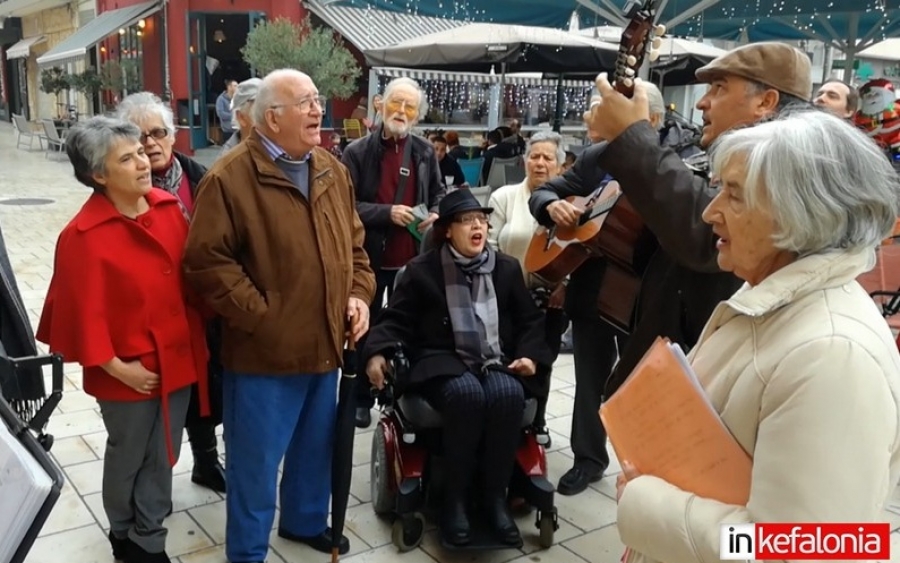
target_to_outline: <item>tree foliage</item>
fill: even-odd
[[[244,60],[254,68],[258,74],[263,75],[280,68],[290,68],[302,71],[310,76],[321,94],[327,98],[347,99],[357,91],[357,83],[361,70],[353,54],[345,47],[331,29],[312,25],[309,16],[302,23],[297,24],[285,18],[279,18],[270,22],[263,21],[249,33],[246,44],[241,50]]]

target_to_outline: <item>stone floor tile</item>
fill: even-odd
[[[270,536],[270,544],[272,548],[287,563],[325,563],[330,562],[331,558],[330,554],[321,553],[304,544],[284,539],[279,537],[274,529]],[[344,534],[350,542],[350,551],[340,559],[369,551],[371,547],[349,530],[345,530]]]
[[[169,555],[176,557],[205,549],[215,545],[211,539],[186,512],[175,512],[165,520],[164,525],[168,530],[166,545],[166,550]]]
[[[185,473],[173,476],[173,510],[176,512],[187,510],[200,506],[217,502],[223,499],[219,493],[198,485],[191,482],[191,477],[190,473]]]
[[[61,467],[66,467],[72,465],[90,461],[94,461],[98,459],[95,453],[88,445],[81,436],[75,436],[70,438],[56,439],[51,449],[51,453],[54,458]]]
[[[103,460],[98,460],[70,466],[65,469],[68,482],[72,484],[80,495],[87,495],[102,491]]]
[[[55,413],[50,418],[47,428],[47,432],[57,438],[63,438],[98,432],[105,429],[102,419],[96,410],[82,410],[82,411],[67,413]]]
[[[505,549],[486,551],[474,551],[465,550],[451,551],[444,548],[441,544],[439,531],[435,529],[426,533],[420,548],[434,559],[443,563],[505,563],[521,557],[524,553],[519,549]]]
[[[359,554],[350,557],[342,556],[341,563],[436,563],[437,561],[421,549],[417,549],[403,554],[398,553],[397,548],[392,545],[384,546]]]
[[[223,545],[218,545],[188,554],[179,557],[180,563],[226,563],[225,549]],[[267,559],[267,563],[285,563],[283,559],[276,553],[270,550]]]
[[[96,520],[82,499],[72,487],[64,487],[63,492],[57,502],[41,530],[40,535],[43,536],[96,524]]]
[[[619,563],[624,552],[625,548],[619,539],[618,531],[615,524],[593,531],[562,543],[564,547],[591,563]]]
[[[86,526],[38,538],[33,545],[27,557],[27,563],[113,563],[111,549],[106,535],[97,524]]]

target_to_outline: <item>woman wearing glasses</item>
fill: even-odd
[[[117,108],[117,116],[136,125],[141,131],[140,141],[150,162],[152,185],[175,196],[185,220],[189,222],[193,209],[195,189],[206,172],[206,168],[190,158],[174,151],[175,132],[174,119],[171,108],[162,102],[158,96],[149,92],[140,92],[125,97]],[[225,472],[218,458],[215,426],[221,422],[221,370],[218,359],[220,340],[217,321],[211,321],[207,333],[210,350],[210,384],[212,412],[212,417],[200,417],[196,389],[193,394],[188,412],[186,426],[194,459],[192,482],[222,493],[226,492]]]
[[[441,524],[444,541],[457,547],[471,542],[471,534],[466,505],[470,493],[474,493],[499,540],[511,546],[521,546],[521,536],[506,504],[506,492],[513,470],[526,397],[520,378],[529,378],[552,361],[544,341],[543,318],[525,285],[523,274],[516,259],[497,252],[487,245],[490,208],[482,207],[469,190],[455,190],[440,201],[440,216],[433,228],[434,248],[409,262],[388,304],[371,330],[362,355],[371,384],[383,388],[387,359],[399,341],[404,347],[412,364],[407,380],[396,381],[396,392],[413,389],[442,414],[445,483]],[[480,478],[480,488],[466,490],[477,474]]]

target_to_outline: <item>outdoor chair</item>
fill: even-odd
[[[29,122],[23,115],[12,114],[13,122],[16,135],[16,148],[21,148],[27,139],[27,149],[32,151],[34,139],[37,139],[41,148],[43,149],[43,141],[44,135],[34,130]]]
[[[53,120],[47,119],[42,119],[41,121],[44,132],[43,138],[45,138],[47,142],[47,151],[44,153],[47,159],[52,153],[54,155],[64,153],[65,149],[65,141],[60,135]]]

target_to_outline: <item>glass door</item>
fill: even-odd
[[[188,13],[188,35],[187,39],[188,47],[188,71],[189,93],[187,114],[190,131],[191,148],[195,150],[209,146],[209,137],[207,132],[208,116],[206,97],[206,32],[205,15],[198,13]]]

